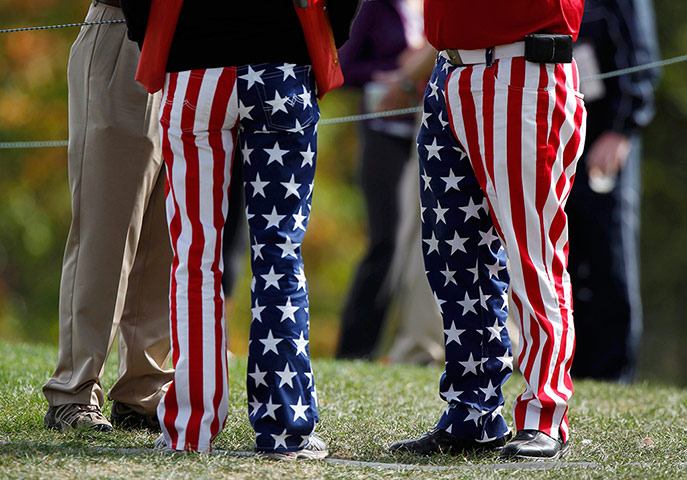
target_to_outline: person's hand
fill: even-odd
[[[587,155],[586,166],[587,164],[587,172],[590,177],[597,176],[614,176],[624,167],[631,148],[631,139],[625,135],[611,131],[607,131],[602,134],[592,145]]]
[[[387,88],[387,92],[380,101],[377,108],[378,111],[383,111],[399,109],[414,106],[417,101],[417,90],[414,84],[403,77],[400,71],[395,70],[393,71],[384,71],[376,72],[373,76],[373,81],[384,84]]]

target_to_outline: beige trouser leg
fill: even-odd
[[[402,177],[400,190],[402,219],[397,236],[397,246],[392,264],[392,273],[390,277],[399,279],[399,284],[394,287],[398,330],[388,353],[389,360],[394,363],[415,363],[444,362],[444,341],[441,315],[426,277],[423,257],[419,201],[419,180],[418,163],[415,156],[409,163]]]
[[[88,403],[103,406],[104,396],[100,383],[105,361],[121,319],[121,377],[109,396],[131,405],[142,413],[154,413],[156,404],[171,377],[171,372],[165,369],[169,350],[168,297],[170,249],[165,227],[161,161],[157,124],[158,96],[150,96],[133,80],[139,55],[137,46],[126,38],[125,24],[83,26],[71,50],[68,69],[70,138],[68,157],[72,207],[72,222],[65,250],[60,292],[59,351],[56,370],[42,390],[51,406],[69,403]],[[94,3],[85,20],[93,21],[123,18],[120,9]]]

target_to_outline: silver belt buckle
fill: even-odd
[[[450,62],[455,66],[463,66],[464,64],[457,49],[446,49],[445,51],[447,55]]]

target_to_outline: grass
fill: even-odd
[[[326,479],[401,478],[453,479],[458,478],[510,479],[517,478],[687,478],[687,390],[644,384],[628,386],[585,381],[576,382],[576,392],[571,403],[572,448],[564,463],[541,470],[528,469],[528,464],[514,463],[493,467],[500,462],[493,456],[439,456],[424,458],[388,454],[386,449],[392,441],[420,434],[432,427],[443,407],[437,392],[440,369],[318,359],[314,363],[320,402],[321,422],[317,430],[328,441],[332,457],[362,461],[448,467],[434,470],[393,469],[317,462],[277,463],[256,458],[227,455],[190,454],[170,455],[150,451],[155,434],[116,431],[112,434],[58,433],[45,430],[41,422],[47,406],[40,389],[55,367],[56,351],[54,347],[0,342],[0,478],[216,478],[261,479],[322,478]],[[228,451],[251,451],[254,438],[248,422],[245,395],[245,359],[237,359],[230,364],[229,418],[223,432],[215,443],[215,448]],[[506,384],[505,393],[508,409],[522,387],[522,379],[516,376]],[[106,388],[114,384],[116,364],[110,361],[103,383]],[[104,409],[109,415],[109,402]]]

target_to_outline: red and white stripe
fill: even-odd
[[[445,88],[453,132],[466,150],[482,189],[486,194],[492,218],[508,253],[514,311],[520,322],[521,330],[519,361],[527,386],[514,405],[516,430],[529,429],[538,430],[557,438],[559,427],[565,440],[568,436],[567,405],[573,390],[570,374],[574,345],[570,280],[566,269],[568,246],[567,219],[564,208],[574,177],[575,167],[583,146],[586,114],[581,96],[577,92],[577,70],[574,64],[535,64],[518,57],[499,60],[494,66],[476,65],[457,69],[449,76]]]
[[[178,450],[209,451],[213,439],[221,430],[227,417],[227,369],[225,324],[220,266],[223,227],[227,213],[229,188],[238,114],[238,104],[235,91],[236,68],[215,68],[167,74],[160,117],[163,152],[167,176],[166,206],[171,242],[174,254],[172,267],[170,306],[173,361],[175,372],[172,384],[158,407],[158,414],[167,444]]]

